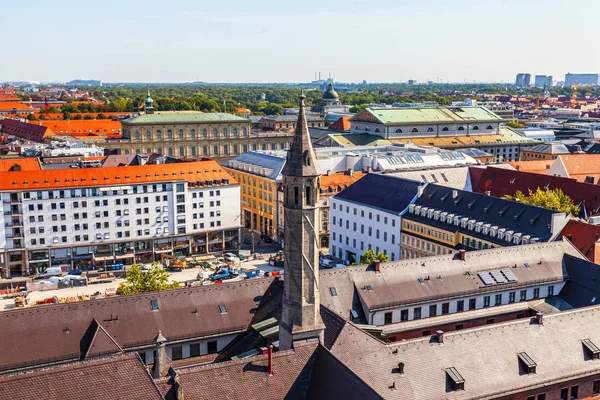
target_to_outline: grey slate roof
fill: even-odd
[[[469,219],[510,231],[518,232],[543,241],[554,239],[558,232],[553,233],[550,228],[554,215],[558,212],[522,203],[461,190],[454,189],[434,184],[428,184],[422,195],[414,202],[415,206],[425,207],[429,209],[438,210],[459,216],[459,220],[465,217]],[[462,227],[462,224],[456,225],[431,218],[425,215],[407,212],[404,216],[405,220],[420,222],[452,232],[464,232],[471,236],[477,237],[489,242],[496,243],[502,246],[506,246],[512,243],[475,230]],[[564,223],[566,224],[568,218],[563,214]]]
[[[374,207],[383,210],[394,213],[400,213],[406,209],[416,196],[420,182],[386,175],[374,174],[368,174],[335,196],[334,198]]]
[[[321,304],[343,318],[349,319],[351,308],[361,312],[360,303],[364,304],[369,309],[374,309],[412,304],[460,295],[465,295],[465,292],[478,293],[506,290],[509,286],[516,288],[541,281],[560,282],[568,278],[563,269],[563,259],[565,254],[574,256],[568,260],[581,259],[590,265],[569,241],[562,241],[529,245],[508,247],[465,253],[465,262],[461,262],[458,255],[447,255],[382,263],[378,274],[372,267],[365,265],[324,270],[320,271]],[[516,283],[486,287],[478,276],[476,272],[509,268],[518,279]],[[331,295],[329,287],[336,287],[336,296]],[[370,285],[372,290],[365,290],[365,285]],[[425,279],[424,283],[419,283],[419,278]],[[358,295],[360,302],[355,301]],[[467,276],[468,271],[473,274]]]
[[[347,322],[330,352],[363,381],[368,383],[383,399],[417,399],[421,400],[514,398],[515,394],[531,388],[549,385],[566,376],[573,378],[597,375],[600,368],[599,360],[591,360],[584,350],[582,343],[583,339],[589,339],[596,345],[600,345],[600,332],[597,328],[597,322],[600,318],[600,306],[594,306],[545,316],[543,325],[539,325],[528,319],[519,319],[504,323],[445,333],[443,346],[427,337],[402,341],[386,345]],[[454,367],[465,380],[464,390],[454,391],[449,387],[445,370]],[[522,374],[517,354],[525,351],[537,365],[536,373]],[[404,363],[404,375],[397,374],[398,362]]]
[[[252,173],[252,166],[254,166],[268,169],[267,177],[273,180],[281,179],[281,173],[286,161],[285,158],[264,153],[251,151],[240,155],[228,161],[223,164],[224,167],[242,171]]]

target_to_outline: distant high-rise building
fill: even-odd
[[[553,86],[553,78],[552,76],[544,75],[535,75],[534,84],[535,87],[549,87]]]
[[[565,86],[572,86],[575,82],[580,85],[599,85],[599,74],[577,74],[567,73],[565,76]]]
[[[530,86],[531,77],[531,74],[527,73],[519,73],[518,75],[517,73],[515,84],[518,87]]]

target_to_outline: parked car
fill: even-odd
[[[69,271],[68,274],[69,275],[77,276],[82,275],[82,270],[80,269],[76,269]]]
[[[58,279],[63,282],[68,282],[74,280],[78,280],[83,279],[79,276],[73,275],[68,275]]]
[[[333,268],[335,264],[334,263],[333,261],[329,259],[324,258],[320,260],[320,267],[323,268]]]
[[[39,278],[49,278],[55,276],[61,276],[62,274],[62,270],[60,266],[56,267],[51,267],[47,268],[44,272],[38,275]]]

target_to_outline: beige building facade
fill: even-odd
[[[123,130],[123,139],[103,141],[102,146],[109,148],[119,148],[122,154],[158,153],[173,157],[199,158],[209,157],[219,161],[224,161],[249,151],[266,150],[285,150],[289,148],[293,134],[279,132],[261,133],[252,133],[250,129],[250,120],[230,114],[219,113],[181,112],[179,113],[156,113],[142,115],[122,121]]]

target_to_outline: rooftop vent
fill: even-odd
[[[591,359],[600,359],[600,348],[593,343],[590,339],[586,339],[582,341],[582,343],[585,349],[589,355]]]
[[[523,352],[522,353],[518,353],[518,357],[521,363],[522,363],[526,370],[527,374],[536,373],[536,369],[537,365],[528,355],[527,353]]]
[[[465,383],[464,379],[456,369],[456,368],[452,367],[451,368],[447,368],[446,371],[447,376],[450,381],[452,387],[454,391],[460,390],[464,390],[464,383]]]

